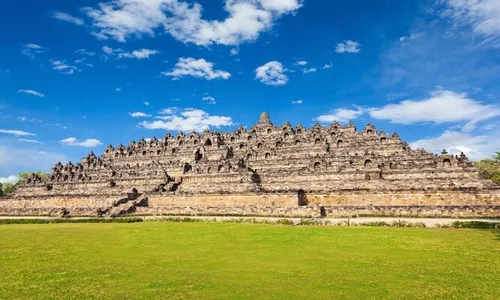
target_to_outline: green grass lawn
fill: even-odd
[[[467,298],[498,299],[500,295],[500,231],[460,229],[329,227],[210,223],[181,223],[147,222],[131,224],[60,224],[38,225],[0,225],[0,299],[95,298],[134,299],[140,298],[207,299],[356,299]]]

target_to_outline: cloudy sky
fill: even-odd
[[[230,131],[241,125],[249,127],[255,123],[261,111],[268,111],[274,123],[280,125],[286,121],[311,127],[316,122],[327,125],[336,120],[343,123],[353,120],[359,130],[369,122],[388,133],[396,131],[414,147],[437,152],[445,148],[454,153],[466,152],[473,160],[488,157],[500,148],[500,0],[450,0],[410,1],[388,0],[118,0],[111,1],[75,0],[18,0],[0,2],[0,23],[4,29],[0,35],[0,176],[4,182],[12,175],[25,170],[47,170],[58,161],[77,161],[91,150],[100,153],[107,144],[118,144],[172,132],[211,129]]]

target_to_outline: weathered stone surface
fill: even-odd
[[[0,202],[0,214],[32,215],[47,214],[64,208],[72,215],[116,215],[135,212],[145,214],[206,214],[317,216],[323,214],[332,215],[357,214],[448,215],[452,216],[500,215],[500,188],[491,181],[483,180],[464,154],[456,156],[444,152],[438,156],[421,149],[413,150],[395,134],[389,135],[369,124],[359,132],[352,124],[342,126],[335,122],[326,128],[317,124],[308,129],[286,123],[279,127],[272,123],[267,113],[263,113],[257,123],[247,131],[242,126],[232,133],[225,133],[205,131],[201,135],[195,132],[173,136],[169,133],[162,139],[132,141],[128,145],[108,146],[102,156],[98,157],[92,152],[78,163],[56,164],[48,180],[44,181],[35,174],[16,190],[12,198]]]

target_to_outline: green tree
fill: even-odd
[[[39,176],[44,180],[48,179],[49,175],[49,173],[38,171],[34,171],[36,172],[22,172],[17,175],[18,179],[14,184],[9,183],[3,184],[3,188],[0,188],[1,192],[0,196],[5,196],[10,194],[15,188],[26,180],[33,173],[37,174]]]
[[[38,171],[32,172],[26,171],[28,172],[22,172],[17,175],[19,179],[16,185],[24,181],[33,173],[37,174],[39,176],[44,180],[45,180],[49,177],[49,173]]]
[[[6,196],[10,194],[15,188],[14,184],[7,183],[3,185],[3,194]]]
[[[495,157],[492,159],[486,159],[475,162],[474,161],[474,166],[479,169],[479,173],[482,178],[489,179],[498,184],[500,184],[500,152],[497,152]]]
[[[3,185],[0,181],[0,197],[4,196],[3,195]]]

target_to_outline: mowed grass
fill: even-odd
[[[180,223],[146,222],[131,224],[61,224],[39,225],[0,225],[0,299],[85,299],[89,298],[130,299],[317,299],[444,298],[465,298],[500,299],[500,231],[458,229],[329,227],[212,223]]]

